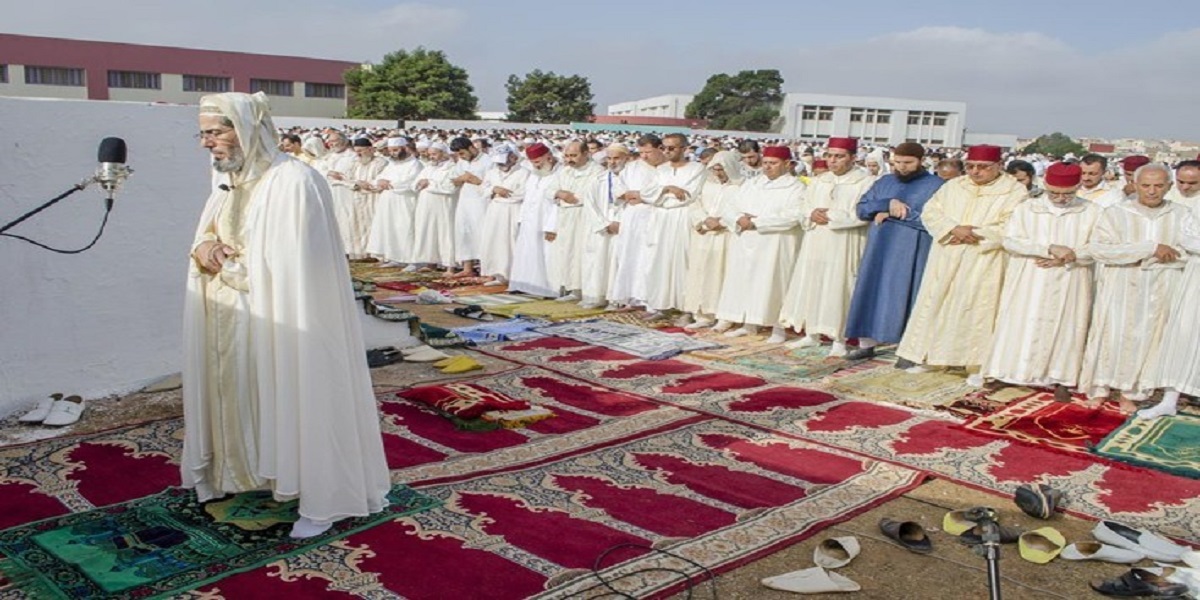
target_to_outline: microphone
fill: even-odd
[[[93,180],[98,183],[107,193],[107,200],[112,201],[119,186],[132,174],[133,170],[125,165],[127,154],[126,143],[122,138],[108,137],[101,141],[98,151],[98,161],[100,165]]]

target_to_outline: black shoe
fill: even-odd
[[[1014,495],[1015,504],[1026,514],[1039,519],[1047,519],[1051,518],[1062,501],[1062,495],[1060,491],[1044,484],[1024,484],[1017,488]]]
[[[1023,531],[1019,528],[1003,526],[996,524],[998,538],[998,542],[1002,544],[1008,544],[1017,543]],[[979,545],[984,543],[984,532],[985,526],[981,524],[959,535],[960,542],[967,545]]]
[[[1119,577],[1106,580],[1093,580],[1090,584],[1093,590],[1105,595],[1119,597],[1183,598],[1188,591],[1188,586],[1168,581],[1165,576],[1156,575],[1144,569],[1134,568]],[[1165,569],[1163,574],[1174,571],[1169,567]]]
[[[932,550],[932,544],[924,529],[918,523],[911,521],[902,522],[884,518],[879,523],[880,530],[889,538],[897,542],[905,548],[916,553],[929,554]]]
[[[864,360],[876,357],[875,347],[869,347],[867,348],[858,348],[849,352],[844,356],[845,360],[851,361]]]
[[[394,347],[384,347],[368,350],[367,353],[367,360],[369,368],[375,368],[393,364],[402,360],[402,353]]]
[[[900,370],[911,368],[917,365],[911,360],[900,358],[895,362],[895,368]]]

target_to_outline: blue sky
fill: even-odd
[[[483,110],[504,110],[506,77],[536,69],[589,77],[600,114],[608,104],[661,94],[698,92],[710,74],[758,68],[780,68],[788,91],[906,97],[967,102],[970,131],[1032,135],[1057,130],[1076,136],[1173,138],[1200,141],[1200,63],[1200,12],[1186,0],[1009,1],[980,3],[961,0],[736,3],[695,0],[688,2],[548,2],[471,0],[421,3],[378,0],[254,0],[209,0],[202,4],[157,0],[48,0],[6,13],[0,31],[15,33],[297,55],[375,62],[389,51],[420,46],[444,50],[452,62],[468,70]]]

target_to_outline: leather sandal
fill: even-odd
[[[884,517],[879,523],[880,530],[889,538],[897,542],[905,548],[913,552],[927,554],[932,551],[932,543],[922,526],[918,523],[911,521],[900,522]]]
[[[1157,575],[1145,569],[1134,568],[1119,577],[1105,580],[1094,580],[1090,582],[1090,588],[1106,596],[1121,597],[1183,598],[1189,591],[1186,585],[1168,581],[1165,575]]]

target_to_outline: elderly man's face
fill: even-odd
[[[554,165],[554,157],[548,153],[530,161],[530,162],[534,169],[540,171],[547,171]]]
[[[724,184],[729,181],[729,175],[725,171],[722,165],[718,164],[715,164],[709,167],[710,170],[720,183]]]
[[[1186,167],[1179,169],[1176,173],[1176,182],[1175,184],[1182,195],[1189,198],[1200,194],[1200,167]]]
[[[1144,171],[1137,177],[1135,184],[1138,197],[1138,202],[1145,206],[1153,208],[1160,206],[1164,201],[1164,196],[1171,186],[1168,175],[1165,171],[1157,169]]]
[[[426,155],[429,161],[435,164],[440,164],[446,161],[449,157],[449,154],[440,149],[431,148],[426,151]]]
[[[201,145],[210,152],[214,169],[220,172],[227,173],[239,171],[244,163],[244,157],[241,150],[238,137],[234,128],[227,125],[222,117],[215,115],[200,115],[199,121]]]
[[[606,164],[609,170],[614,173],[619,172],[625,167],[631,156],[627,153],[610,150],[606,152]]]
[[[1082,171],[1081,180],[1081,186],[1086,189],[1090,189],[1095,187],[1101,183],[1104,173],[1104,167],[1100,162],[1094,163],[1081,163],[1080,166]]]
[[[983,185],[989,183],[999,177],[1001,173],[1000,163],[991,161],[966,161],[965,166],[967,174],[971,181],[977,185]]]

